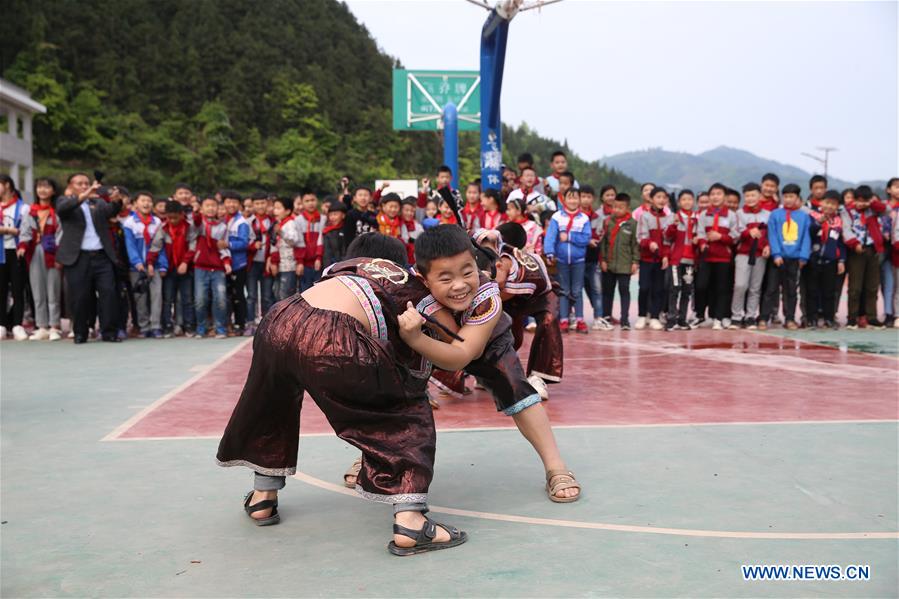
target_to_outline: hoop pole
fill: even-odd
[[[480,55],[481,132],[481,178],[482,188],[501,189],[502,147],[500,112],[500,100],[506,45],[510,20],[502,17],[494,8],[485,21],[482,31]]]
[[[451,102],[445,105],[442,112],[444,143],[444,163],[452,170],[452,181],[451,185],[453,189],[458,189],[459,174],[458,171],[458,119],[457,108],[455,104]]]

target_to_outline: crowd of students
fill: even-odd
[[[471,234],[509,222],[519,223],[526,232],[526,250],[543,257],[559,287],[559,320],[562,330],[588,333],[583,300],[593,308],[593,330],[630,329],[630,277],[639,277],[637,329],[693,329],[708,321],[713,329],[767,328],[781,316],[785,328],[838,327],[837,306],[848,278],[847,328],[899,326],[899,177],[888,180],[885,198],[876,197],[869,186],[835,192],[819,174],[811,178],[807,195],[795,184],[783,185],[774,173],[735,190],[717,183],[699,194],[685,188],[674,195],[651,183],[643,183],[637,202],[608,184],[598,190],[578,183],[562,151],[553,154],[550,175],[538,177],[531,155],[520,155],[516,169],[504,167],[502,189],[482,189],[478,181],[453,190],[450,168],[439,167],[434,183],[423,178],[418,195],[402,198],[385,185],[375,190],[341,179],[337,194],[323,198],[308,190],[289,198],[258,191],[248,195],[229,190],[203,195],[180,183],[168,198],[93,181],[83,172],[70,175],[64,192],[50,179],[36,180],[36,202],[26,205],[10,177],[0,176],[3,251],[0,255],[1,338],[56,340],[62,338],[62,316],[74,319],[70,337],[86,342],[89,328],[105,341],[144,337],[253,335],[260,318],[275,302],[312,287],[326,267],[341,260],[349,243],[360,234],[374,231],[403,240],[412,263],[415,239],[426,229],[442,224],[459,224]],[[883,297],[884,318],[878,314],[878,295]],[[611,319],[618,290],[618,319]]]

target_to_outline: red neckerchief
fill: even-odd
[[[18,197],[14,196],[12,199],[7,202],[0,205],[0,210],[4,210],[6,209],[18,201]]]
[[[762,209],[761,205],[759,204],[754,208],[752,208],[748,206],[743,205],[743,211],[748,214],[758,214]]]
[[[473,220],[475,217],[479,218],[483,212],[479,204],[466,203],[462,210],[462,214],[465,221],[466,229],[471,229],[473,225]]]
[[[582,209],[582,211],[592,221],[597,215],[597,213],[591,208],[590,207],[589,211],[584,212]]]
[[[785,207],[786,218],[786,222],[788,230],[790,229],[790,225],[792,221],[791,216],[792,213],[794,209],[786,208]]]
[[[317,233],[312,230],[315,223],[320,222],[321,215],[317,209],[312,212],[303,211],[302,214],[308,223],[307,230],[304,235],[306,247],[308,248],[314,246],[314,238]]]
[[[664,214],[664,209],[656,209],[654,206],[649,212],[655,217],[657,226],[657,230],[661,233],[662,232],[661,225],[661,218]]]
[[[612,208],[611,207],[604,204],[602,207],[603,215],[606,216],[611,216],[612,212]]]
[[[291,212],[291,214],[282,220],[278,222],[279,228],[278,236],[280,239],[281,235],[281,231],[283,230],[283,226],[288,222],[294,220],[294,216]]]
[[[417,221],[413,218],[409,220],[402,219],[402,224],[406,229],[408,231],[414,231],[416,227]]]
[[[254,233],[254,235],[258,240],[263,241],[266,234],[267,230],[263,225],[263,219],[268,218],[267,216],[261,217],[257,214],[254,214],[254,217],[251,222]]]
[[[566,207],[563,212],[569,216],[569,220],[566,227],[566,234],[570,233],[573,226],[574,221],[580,213],[582,214],[580,208],[573,212],[569,211]]]
[[[824,219],[821,223],[821,229],[820,233],[822,246],[826,245],[829,236],[829,232],[832,225],[831,224],[828,219]]]
[[[720,206],[722,207],[710,207],[708,211],[709,214],[713,214],[714,216],[712,228],[713,231],[718,232],[719,230],[719,219],[721,215],[722,211],[726,211],[726,207]]]
[[[445,217],[441,214],[439,217],[439,222],[442,224],[459,224],[454,214],[452,214],[448,217]]]
[[[211,249],[215,249],[215,241],[212,236],[212,226],[219,223],[218,219],[213,220],[211,221],[204,216],[201,216],[201,219],[204,226],[204,231],[206,239],[207,246]]]
[[[610,262],[614,258],[615,244],[616,237],[622,225],[630,219],[632,213],[627,212],[617,221],[615,221],[614,225],[611,229],[609,239]]]
[[[523,226],[523,225],[529,221],[529,220],[526,216],[522,215],[512,220],[512,222],[516,223]]]
[[[497,210],[493,211],[484,211],[484,220],[483,227],[486,229],[494,229],[502,222],[503,214]]]
[[[164,229],[168,232],[172,240],[171,245],[172,263],[171,268],[177,268],[183,262],[186,246],[185,241],[187,237],[188,225],[187,220],[183,220],[177,225],[173,225],[170,221],[164,225]]]
[[[533,190],[533,186],[529,187],[531,188],[526,187],[522,184],[519,188],[522,192],[523,196],[523,198],[526,202],[528,196]]]
[[[51,225],[53,231],[55,231],[57,225],[55,208],[51,205],[32,204],[30,208],[30,215],[34,218],[38,225],[38,235],[35,241],[39,241],[43,232],[40,228],[40,222],[39,213],[43,211],[50,211],[44,224],[44,229]]]
[[[339,224],[333,225],[329,224],[324,228],[322,233],[323,235],[328,233],[332,231],[341,229],[345,226],[342,220]]]
[[[402,220],[399,215],[391,218],[382,212],[379,212],[376,218],[379,228],[380,233],[387,236],[396,238],[400,237]]]
[[[148,251],[150,246],[152,237],[150,234],[149,228],[153,221],[153,215],[149,214],[145,220],[144,215],[139,212],[135,212],[143,226],[143,237],[145,244],[144,250]]]

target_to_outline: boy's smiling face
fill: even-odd
[[[469,308],[479,287],[479,273],[475,259],[471,251],[464,251],[453,256],[432,259],[423,278],[425,284],[437,302],[455,312],[463,311]]]
[[[387,217],[392,219],[396,217],[400,210],[400,203],[395,201],[390,201],[382,205],[382,209],[384,213]]]

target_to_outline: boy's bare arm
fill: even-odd
[[[401,337],[412,349],[442,369],[453,371],[462,369],[471,362],[481,356],[502,313],[498,311],[488,321],[475,325],[463,325],[457,333],[466,341],[455,340],[450,343],[431,338],[421,333],[421,327],[426,321],[409,301],[406,311],[398,317]],[[454,330],[456,324],[444,309],[433,315],[443,324]]]

